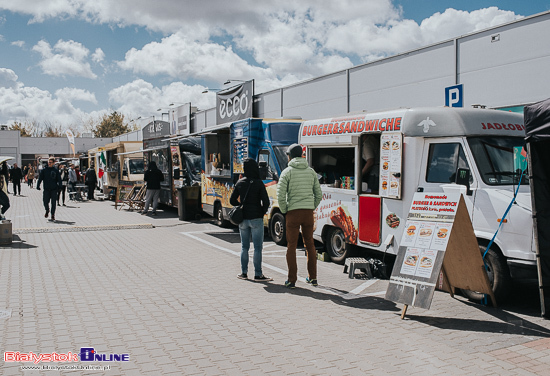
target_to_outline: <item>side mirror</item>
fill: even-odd
[[[180,169],[178,168],[174,168],[173,171],[173,176],[174,180],[179,180],[180,178]]]
[[[466,187],[466,194],[470,196],[471,194],[472,196],[472,191],[470,188],[470,175],[471,173],[469,169],[465,168],[458,168],[456,174],[455,179],[455,183],[459,185],[462,185]]]

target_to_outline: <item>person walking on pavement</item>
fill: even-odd
[[[43,180],[44,183],[43,200],[45,210],[45,218],[48,218],[50,211],[50,204],[51,206],[51,220],[55,222],[55,216],[56,206],[58,191],[62,185],[60,175],[58,170],[54,167],[55,159],[51,156],[48,161],[48,167],[43,168],[40,172],[37,184],[37,190],[40,190],[40,186]]]
[[[150,214],[154,216],[158,214],[156,212],[160,195],[160,183],[164,180],[164,176],[162,172],[157,167],[156,162],[152,161],[149,164],[148,168],[144,175],[144,180],[147,184],[146,198],[144,208],[141,214],[146,215],[148,211],[150,205],[152,204],[152,211]]]
[[[264,183],[260,178],[260,174],[257,162],[253,159],[248,158],[243,161],[244,177],[237,181],[230,199],[230,204],[234,206],[242,205],[244,221],[239,224],[239,228],[241,240],[241,273],[237,278],[244,279],[248,279],[248,270],[250,241],[251,237],[254,245],[254,252],[253,261],[255,272],[254,281],[271,281],[272,279],[265,276],[262,272],[262,256],[264,232],[263,218],[269,207],[270,203],[269,198]]]
[[[35,168],[29,164],[27,172],[27,182],[28,186],[32,189],[35,176]]]
[[[288,279],[284,285],[289,288],[294,288],[297,280],[297,271],[296,250],[300,229],[307,252],[307,262],[308,276],[305,280],[314,286],[318,286],[317,277],[317,254],[313,238],[314,218],[314,211],[322,200],[322,193],[316,172],[308,166],[307,160],[302,157],[302,147],[298,144],[293,144],[287,149],[287,153],[289,161],[288,166],[281,174],[277,188],[278,201],[281,212],[286,215],[286,226]]]
[[[68,191],[70,196],[71,192],[76,192],[77,177],[76,173],[74,169],[74,164],[71,163],[69,166],[68,175]]]
[[[6,219],[4,213],[9,209],[10,205],[9,198],[7,194],[7,183],[3,174],[0,174],[0,220],[2,220]]]
[[[10,172],[10,176],[13,184],[13,191],[14,196],[19,195],[21,195],[21,181],[23,178],[23,174],[21,168],[16,164],[18,163],[14,163],[14,165]]]
[[[0,170],[0,175],[4,176],[5,181],[6,193],[6,194],[10,194],[8,184],[10,179],[9,176],[9,170],[8,165],[6,161],[3,161]]]
[[[58,193],[57,201],[57,205],[61,205],[61,198],[62,200],[62,205],[65,206],[66,192],[69,179],[69,175],[65,165],[60,165],[59,168],[60,175],[62,183],[62,185],[59,190]]]
[[[88,189],[88,200],[94,200],[94,194],[95,188],[97,184],[97,178],[96,174],[93,163],[88,169],[85,174],[85,184],[87,185]]]

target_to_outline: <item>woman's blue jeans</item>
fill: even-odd
[[[255,272],[255,276],[262,276],[262,254],[264,233],[263,218],[258,218],[254,219],[245,219],[239,226],[241,241],[241,268],[243,274],[248,274],[249,251],[250,247],[251,238],[254,245],[254,252],[253,261]]]

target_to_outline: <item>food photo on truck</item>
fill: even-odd
[[[526,169],[523,115],[497,110],[438,107],[429,108],[402,109],[377,113],[363,113],[332,118],[304,121],[300,129],[299,142],[305,148],[308,161],[321,178],[323,198],[316,212],[315,240],[321,241],[334,262],[341,263],[355,250],[365,249],[396,254],[404,234],[415,234],[417,229],[403,230],[415,192],[451,193],[456,192],[463,194],[481,253],[485,255],[488,276],[498,301],[507,295],[512,279],[536,279],[536,262],[531,214],[530,189]],[[470,291],[462,291],[471,300],[480,300],[483,295]],[[490,248],[486,249],[500,225],[500,229]],[[502,217],[511,204],[506,218]]]

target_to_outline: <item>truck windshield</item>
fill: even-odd
[[[522,170],[526,170],[526,163],[525,154],[523,147],[525,143],[523,138],[519,137],[469,137],[468,143],[480,172],[481,177],[484,182],[489,185],[507,185],[518,184]],[[524,171],[521,184],[528,184],[528,173]]]
[[[187,168],[189,168],[191,173],[194,175],[200,175],[201,169],[201,156],[196,154],[185,151],[181,153],[185,156],[185,160],[189,161],[188,162],[187,164]],[[200,181],[200,176],[199,179]]]
[[[129,164],[130,174],[143,174],[144,172],[144,163],[143,159],[129,159]]]
[[[287,148],[288,150],[288,145],[283,145],[285,146],[278,145],[280,146],[273,146],[274,153],[279,165],[281,172],[287,167],[288,163],[288,158],[286,154]]]

